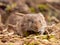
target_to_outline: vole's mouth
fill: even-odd
[[[39,33],[32,30],[28,30],[30,31],[27,31],[29,35],[31,34],[35,34]]]

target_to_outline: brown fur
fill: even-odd
[[[38,31],[43,30],[42,32],[44,32],[44,27],[45,28],[44,26],[46,26],[46,23],[44,17],[43,18],[42,14],[38,13],[39,14],[26,14],[17,13],[13,14],[10,14],[12,15],[8,18],[7,22],[8,26],[9,24],[13,26],[16,30],[15,30],[19,35],[24,36],[25,35],[24,32],[26,32],[30,30],[34,31],[35,32],[40,32]]]

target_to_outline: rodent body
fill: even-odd
[[[46,26],[46,23],[44,17],[41,13],[35,14],[21,14],[17,13],[15,14],[10,15],[10,16],[7,21],[7,24],[15,25],[16,27],[15,26],[16,31],[19,35],[24,36],[25,35],[24,32],[26,32],[30,30],[36,32],[40,32],[40,30],[42,34],[45,30],[44,30]]]

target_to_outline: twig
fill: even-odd
[[[60,13],[60,10],[59,10],[55,8],[51,5],[48,3],[46,4],[52,9],[58,13]]]

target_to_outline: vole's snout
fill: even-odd
[[[38,30],[39,34],[43,35],[45,31],[45,28],[47,27],[42,27]]]

